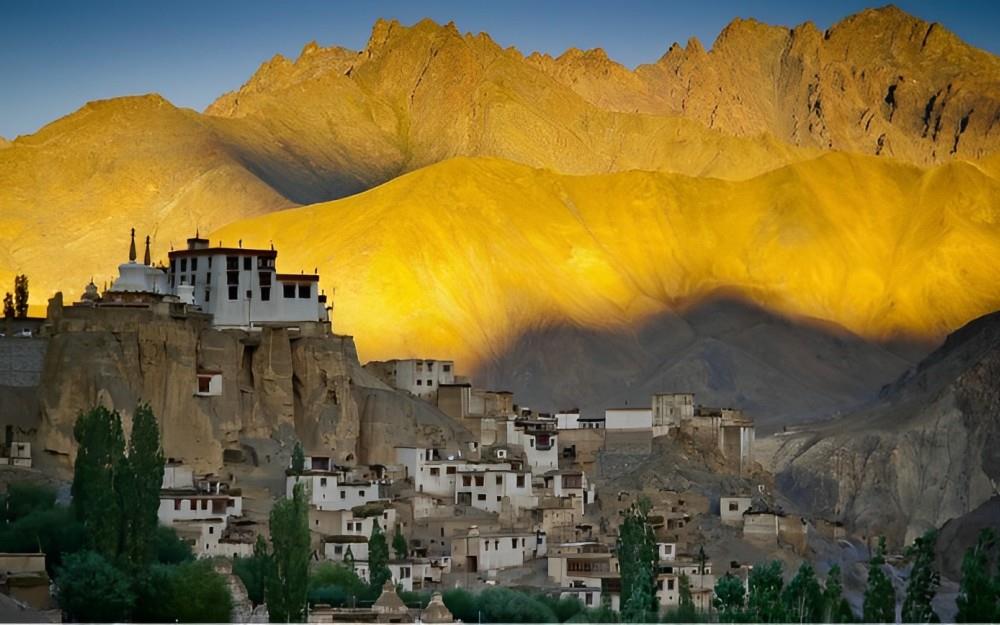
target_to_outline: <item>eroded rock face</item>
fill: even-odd
[[[969,513],[996,494],[1000,478],[1000,314],[995,313],[972,322],[949,337],[945,344],[884,392],[879,402],[871,408],[837,421],[795,433],[782,444],[776,455],[777,487],[808,512],[829,518],[841,518],[859,532],[884,533],[893,544],[907,543],[922,532]]]
[[[137,401],[148,402],[159,419],[166,456],[192,465],[198,471],[217,471],[222,467],[224,450],[239,450],[246,439],[300,440],[307,450],[326,450],[339,462],[394,462],[394,446],[419,440],[462,440],[469,433],[428,404],[388,388],[361,368],[352,337],[333,335],[303,335],[294,330],[265,328],[254,332],[213,329],[203,315],[164,317],[145,309],[66,309],[61,319],[49,321],[49,346],[38,392],[40,408],[37,447],[45,452],[42,464],[54,464],[57,470],[70,470],[75,452],[72,430],[78,412],[99,403],[122,412],[127,435]],[[197,373],[221,373],[223,390],[216,396],[198,395]]]

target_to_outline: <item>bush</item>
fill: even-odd
[[[175,567],[171,590],[171,615],[176,622],[194,623],[201,622],[229,622],[232,610],[232,599],[226,579],[215,571],[210,561],[199,560],[184,563]]]
[[[55,490],[49,487],[37,485],[25,482],[16,482],[9,485],[7,492],[0,499],[0,517],[5,522],[10,523],[26,516],[32,512],[51,509],[55,506],[56,494]]]
[[[172,622],[174,618],[172,611],[174,601],[173,594],[173,585],[177,567],[170,565],[154,564],[144,571],[134,580],[133,589],[136,596],[135,607],[131,617],[133,621],[144,623],[161,623]]]
[[[179,537],[173,528],[162,525],[158,525],[152,540],[153,551],[156,561],[163,564],[180,564],[194,559],[190,545]]]
[[[60,606],[73,620],[84,622],[117,622],[124,621],[132,611],[135,600],[128,578],[98,553],[91,551],[82,551],[66,557],[65,562],[58,572],[58,584],[57,599]]]
[[[46,567],[51,577],[56,576],[65,556],[79,551],[85,547],[86,535],[82,524],[76,520],[69,508],[57,506],[49,508],[37,508],[0,529],[0,552],[35,552],[40,551],[46,554]]]

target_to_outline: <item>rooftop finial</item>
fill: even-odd
[[[148,266],[151,265],[150,244],[150,238],[147,234],[145,241],[144,264]]]
[[[129,261],[134,262],[137,256],[136,252],[135,241],[135,230],[133,227],[131,230],[131,240],[129,252]]]

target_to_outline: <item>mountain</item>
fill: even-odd
[[[288,269],[321,267],[337,290],[341,328],[357,333],[367,355],[453,354],[471,361],[501,354],[520,333],[552,323],[597,329],[620,328],[724,286],[775,312],[830,320],[868,339],[903,333],[935,338],[995,306],[998,291],[979,276],[996,252],[997,106],[997,58],[968,46],[942,28],[890,8],[858,13],[822,34],[807,25],[790,30],[737,19],[707,52],[695,41],[633,71],[616,64],[599,51],[570,51],[555,59],[502,47],[483,34],[461,34],[453,24],[377,22],[363,51],[308,44],[294,62],[279,55],[264,64],[242,88],[222,96],[202,114],[176,107],[155,94],[95,102],[0,150],[0,286],[28,272],[36,305],[60,288],[73,298],[91,277],[102,284],[123,258],[129,227],[152,236],[154,259],[195,232],[221,229],[228,240],[289,242],[309,230],[300,250],[280,248]],[[255,237],[272,222],[243,220],[306,204],[317,206],[275,216],[282,236]],[[382,321],[399,317],[413,336],[387,337]],[[411,257],[413,232],[442,246]],[[292,220],[314,215],[334,232],[318,232]],[[379,241],[401,239],[398,258]],[[377,215],[391,215],[395,222],[371,225]],[[312,238],[338,246],[319,252]],[[452,249],[467,237],[473,252]],[[464,228],[444,235],[442,223]],[[413,313],[415,305],[441,308]],[[593,214],[577,218],[577,205]],[[827,236],[824,220],[837,224]]]
[[[782,438],[773,462],[777,469],[776,484],[783,494],[814,515],[843,519],[848,525],[869,535],[884,533],[898,543],[904,536],[906,544],[927,529],[940,527],[951,519],[974,518],[976,509],[995,495],[1000,475],[1000,384],[1000,312],[974,320],[949,336],[942,346],[883,390],[879,402],[843,418],[801,429]]]
[[[355,335],[364,359],[412,355],[456,358],[466,367],[498,357],[522,334],[554,325],[619,330],[725,287],[775,313],[831,320],[866,338],[887,338],[900,334],[935,336],[1000,305],[1000,286],[992,278],[1000,251],[1000,182],[973,165],[957,162],[926,170],[879,158],[835,153],[738,182],[639,171],[595,176],[568,176],[495,159],[456,158],[407,174],[367,192],[333,202],[277,212],[231,224],[212,234],[212,239],[278,246],[279,264],[287,270],[321,271],[321,286],[334,293],[334,327]]]
[[[881,387],[892,380],[913,363],[829,323],[816,320],[789,320],[721,293],[677,312],[667,311],[642,321],[634,330],[599,330],[561,325],[526,332],[502,354],[480,365],[473,378],[481,387],[514,389],[519,402],[536,409],[554,410],[578,407],[583,414],[600,415],[608,406],[647,406],[653,393],[683,390],[696,393],[698,403],[719,406],[738,406],[755,418],[758,433],[772,431],[782,426],[838,412],[875,398]]]
[[[938,23],[928,23],[891,6],[853,14],[822,33],[810,21],[794,28],[767,25],[752,19],[736,19],[722,31],[708,52],[696,38],[683,47],[675,43],[659,60],[631,71],[612,61],[600,49],[583,52],[573,49],[556,58],[535,54],[528,59],[594,104],[606,110],[686,117],[733,136],[748,137],[766,133],[794,145],[885,155],[923,165],[943,162],[955,156],[976,159],[996,151],[1000,135],[1000,58],[966,44]]]

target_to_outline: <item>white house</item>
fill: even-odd
[[[365,369],[371,372],[395,388],[409,392],[414,395],[427,399],[435,398],[439,385],[452,385],[455,379],[454,370],[454,362],[449,360],[419,359],[395,359],[386,361],[373,361],[365,364]]]
[[[372,481],[343,480],[343,475],[335,472],[321,471],[319,472],[307,472],[300,476],[290,475],[286,476],[286,496],[291,497],[295,483],[303,484],[308,504],[320,510],[349,510],[357,506],[379,500],[379,483]]]
[[[579,410],[568,411],[556,413],[555,417],[557,424],[557,430],[581,429],[581,426],[579,422],[580,416]]]
[[[457,452],[450,453],[431,448],[396,447],[396,461],[405,468],[406,477],[412,480],[416,492],[450,498],[455,496],[457,474],[461,471],[494,469],[499,470],[512,468],[509,463],[482,463],[463,460]]]
[[[516,515],[525,509],[537,506],[538,498],[532,494],[532,478],[530,472],[507,469],[480,469],[473,467],[458,472],[455,490],[455,504],[470,506],[490,512],[500,513],[505,504],[510,505]]]
[[[477,527],[473,526],[466,535],[452,538],[452,564],[453,570],[490,575],[503,569],[523,566],[526,561],[546,556],[547,551],[546,535],[542,532],[520,532],[514,531],[485,534],[481,535]]]
[[[326,559],[337,562],[344,562],[349,552],[354,561],[367,561],[369,556],[368,540],[366,537],[357,535],[337,535],[324,537],[323,542],[323,554]]]
[[[720,498],[720,517],[723,524],[730,525],[739,526],[743,525],[744,520],[743,515],[751,506],[753,499],[749,496],[729,496]]]
[[[530,467],[533,472],[540,474],[550,470],[557,469],[559,460],[557,423],[555,419],[521,419],[507,420],[506,425],[506,444],[519,446],[524,450],[526,464]]]
[[[613,408],[605,410],[605,427],[609,430],[643,430],[652,428],[652,408]]]

